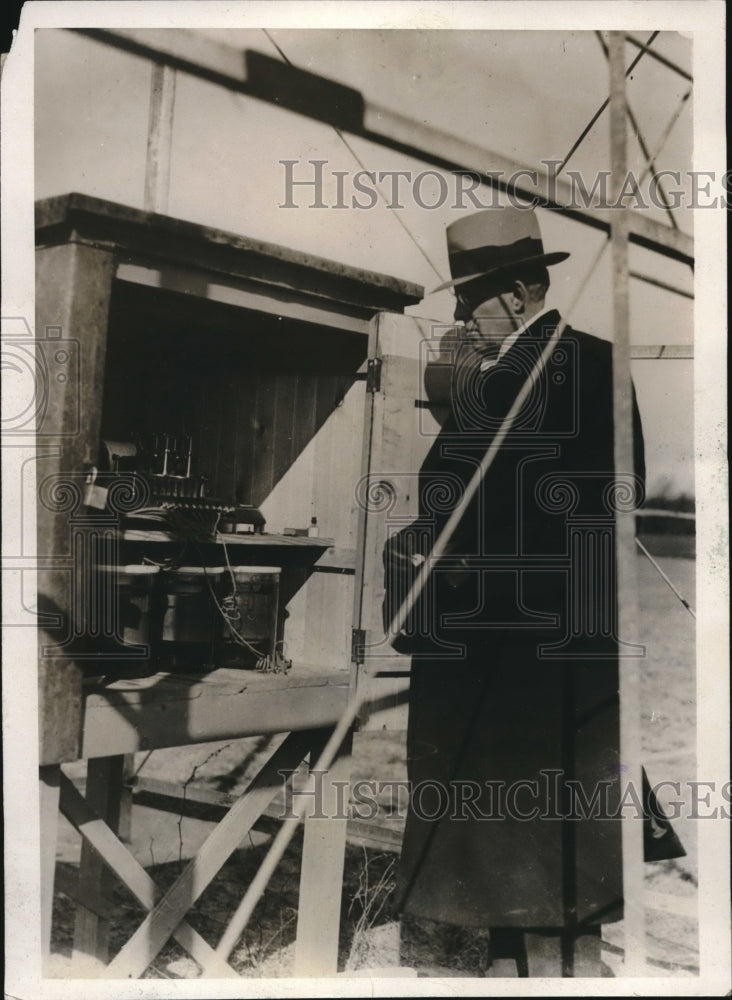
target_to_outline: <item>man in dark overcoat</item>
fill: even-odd
[[[385,619],[391,618],[528,377],[531,390],[513,418],[494,460],[394,645],[413,655],[407,745],[411,795],[397,885],[398,905],[404,914],[490,931],[492,961],[511,958],[521,975],[600,975],[600,925],[622,917],[618,668],[614,533],[616,510],[642,501],[644,468],[641,424],[634,399],[635,469],[614,469],[611,344],[567,326],[542,365],[541,354],[560,323],[559,312],[545,308],[550,268],[570,256],[564,252],[545,253],[534,211],[507,207],[476,213],[447,227],[451,285],[456,295],[455,319],[462,323],[454,344],[451,412],[420,470],[420,517],[387,544]]]

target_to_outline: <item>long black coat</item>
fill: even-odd
[[[408,769],[413,793],[404,837],[397,892],[403,911],[466,926],[569,927],[618,919],[622,913],[621,822],[606,818],[559,819],[572,810],[571,781],[589,803],[596,792],[603,815],[611,815],[619,800],[619,727],[614,536],[615,502],[632,506],[642,501],[643,438],[635,401],[635,469],[614,471],[611,344],[567,328],[455,534],[447,556],[437,566],[397,646],[414,653],[408,727]],[[560,318],[550,312],[524,331],[500,362],[486,372],[458,362],[452,415],[437,438],[420,473],[420,520],[394,538],[387,553],[387,619],[400,602],[411,567],[409,554],[428,551]]]

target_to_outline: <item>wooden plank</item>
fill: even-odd
[[[292,536],[273,533],[252,533],[239,535],[223,535],[226,546],[246,546],[257,547],[319,549],[323,550],[331,548],[334,544],[334,538],[324,537]],[[175,538],[171,533],[157,530],[127,529],[123,532],[122,537],[125,541],[166,543],[175,542]],[[217,539],[203,544],[220,545],[222,539]]]
[[[313,568],[315,572],[337,572],[353,574],[355,570],[356,560],[356,548],[343,548],[338,546],[334,546],[327,549],[318,559]]]
[[[311,738],[309,734],[293,733],[276,750],[253,781],[247,791],[231,809],[206,840],[193,860],[145,919],[108,967],[108,977],[124,979],[140,977],[183,918],[241,841],[268,803],[281,788],[282,781],[278,771],[297,767],[307,754]]]
[[[322,810],[326,818],[309,817],[305,820],[301,867],[300,890],[293,974],[297,976],[333,976],[337,973],[339,935],[347,823],[348,785],[351,769],[350,759],[352,739],[349,734],[343,745],[339,755],[322,779]],[[318,755],[314,748],[311,752],[311,761]]]
[[[353,314],[370,318],[378,308],[400,310],[423,299],[423,288],[413,283],[252,238],[183,220],[155,214],[83,194],[75,193],[44,199],[36,203],[36,242],[38,246],[63,242],[74,232],[74,238],[82,243],[116,245],[119,255],[148,264],[162,263],[167,267],[194,264],[198,272],[210,271],[271,286],[273,291],[300,296],[314,304],[347,309]]]
[[[188,786],[183,797],[183,784],[150,777],[141,776],[136,779],[134,790],[134,801],[151,809],[217,822],[221,819],[236,800],[237,795],[201,786]],[[402,832],[399,823],[392,818],[386,821],[378,817],[371,819],[356,819],[349,816],[347,826],[347,842],[362,846],[397,853],[401,852]],[[282,814],[282,797],[278,795],[263,811],[261,819],[271,821],[278,820]]]
[[[91,809],[102,818],[111,831],[117,832],[120,814],[120,803],[123,784],[124,756],[96,758],[88,761],[87,768],[86,799]],[[76,910],[72,958],[77,962],[81,956],[94,958],[104,963],[108,960],[109,921],[99,916],[95,909],[80,905]],[[91,899],[107,897],[111,885],[102,858],[85,839],[82,843],[79,871],[79,895],[83,898],[88,895]]]
[[[170,183],[171,153],[176,77],[176,70],[170,66],[154,63],[151,68],[151,85],[144,194],[144,209],[150,211],[160,213],[167,213]]]
[[[332,725],[339,717],[348,698],[348,678],[342,673],[312,674],[296,664],[289,675],[263,674],[252,670],[216,671],[204,676],[159,675],[145,679],[150,685],[127,682],[87,694],[85,702],[83,741],[83,756],[87,758],[242,737]]]
[[[81,795],[67,776],[61,775],[61,810],[66,817],[82,835],[84,842],[90,844],[146,910],[151,910],[159,893],[155,884],[142,867],[121,843],[110,828],[96,813]],[[218,976],[229,978],[237,976],[232,968],[217,956],[215,952],[188,923],[182,920],[172,934],[175,940],[197,961],[210,967]]]

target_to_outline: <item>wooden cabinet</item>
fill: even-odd
[[[49,373],[47,398],[40,416],[37,458],[40,645],[41,764],[76,759],[95,742],[83,727],[94,718],[95,690],[84,683],[84,656],[73,634],[81,617],[74,583],[86,540],[84,499],[89,471],[98,461],[101,440],[128,441],[135,435],[164,430],[191,435],[195,471],[208,477],[210,494],[226,503],[254,505],[266,518],[265,534],[237,539],[228,546],[239,564],[282,565],[283,636],[293,667],[289,678],[269,678],[268,685],[302,683],[304,677],[338,675],[347,687],[351,660],[354,588],[360,525],[357,486],[368,463],[371,432],[366,382],[370,341],[374,344],[374,316],[385,311],[398,313],[421,297],[420,287],[262,242],[72,193],[37,203],[37,338]],[[171,541],[129,529],[111,516],[106,557],[137,562],[143,552],[163,553]],[[285,530],[309,526],[317,518],[317,538],[292,538]],[[185,554],[216,561],[222,554],[211,544]],[[75,364],[66,378],[59,360],[65,353]],[[170,738],[195,737],[179,727]],[[218,677],[209,674],[198,681],[215,686]],[[259,716],[265,730],[275,723]],[[250,686],[263,680],[247,674]]]

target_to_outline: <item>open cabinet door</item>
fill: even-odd
[[[354,610],[353,653],[358,694],[367,700],[361,717],[361,728],[406,729],[406,694],[409,684],[410,657],[396,653],[385,637],[382,615],[384,595],[383,549],[388,536],[413,521],[418,513],[418,472],[447,415],[446,394],[439,389],[449,369],[441,363],[441,341],[448,327],[432,320],[381,312],[371,321],[366,399],[365,438],[361,478],[357,484],[358,524]]]

